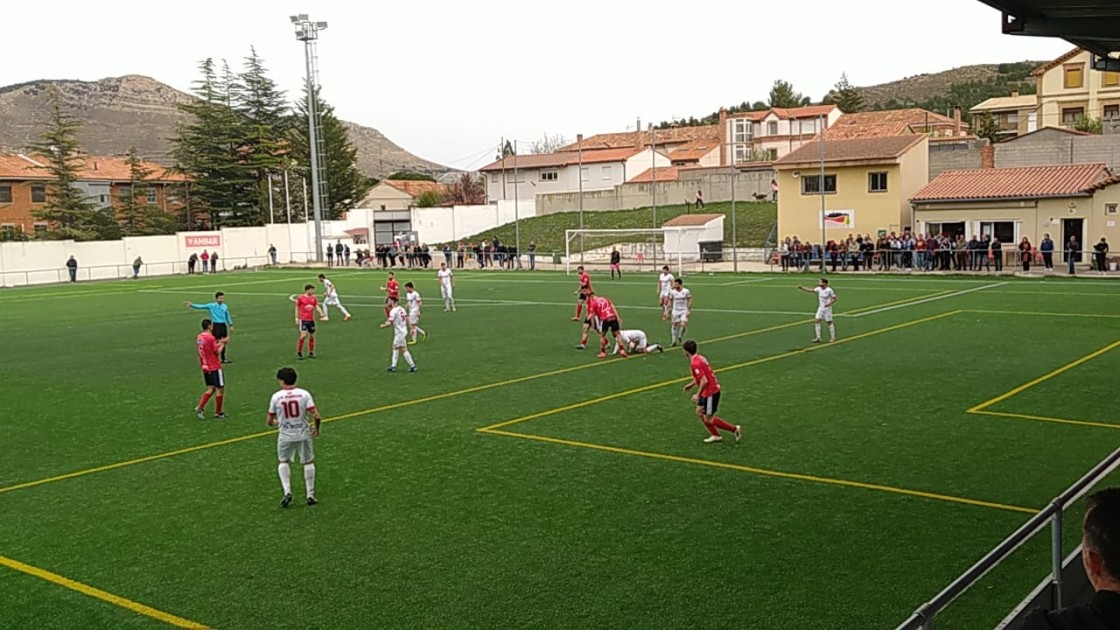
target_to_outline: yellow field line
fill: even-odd
[[[0,565],[31,576],[36,577],[96,599],[179,628],[204,629],[209,626],[177,616],[76,581],[54,573],[4,556],[0,556]]]
[[[966,410],[970,413],[974,413],[1008,399],[1074,368],[1106,353],[1120,346],[1120,339],[1105,347],[1091,353],[1062,366],[1025,384],[1019,386],[1007,392]]]
[[[906,304],[912,302],[938,297],[955,292],[951,289],[937,292],[930,294],[926,294],[919,296],[913,296],[909,298],[883,304],[856,309],[845,313],[847,315],[855,315],[864,312],[887,307]]]
[[[1120,318],[1120,314],[1103,314],[1081,313],[1040,312],[1028,311],[997,310],[977,309],[969,309],[965,311],[969,313],[988,314],[1016,315],[1051,317],[1070,317],[1093,318]]]
[[[760,476],[876,491],[921,498],[1033,515],[1038,510],[1024,507],[884,485],[804,474],[780,471],[728,463],[596,444],[537,435],[517,433],[495,429],[484,429],[480,431],[490,434],[626,455],[738,471]]]
[[[963,311],[957,310],[874,330],[850,337],[841,339],[834,343],[815,345],[774,355],[759,358],[715,370],[716,374],[758,365],[781,359],[803,354],[824,348],[832,347],[877,335],[956,315]],[[489,432],[512,425],[590,406],[616,399],[672,385],[690,381],[692,377],[682,377],[618,392],[604,396],[501,422],[477,429],[477,431]]]
[[[973,414],[1034,421],[1100,428],[1115,429],[1120,429],[1120,425],[1094,421],[1078,420],[1035,415],[983,410],[969,410],[968,413]]]

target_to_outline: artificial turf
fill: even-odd
[[[811,346],[814,298],[793,290],[812,277],[705,275],[685,278],[696,299],[689,335],[699,341],[724,387],[720,416],[745,426],[744,442],[708,445],[681,386],[689,371],[680,351],[608,362],[576,349],[571,277],[543,273],[461,272],[456,313],[443,313],[433,271],[399,271],[424,294],[428,341],[412,347],[420,372],[386,374],[391,333],[379,329],[381,271],[341,269],[331,274],[355,319],[320,323],[318,359],[296,363],[291,301],[317,271],[287,270],[8,290],[0,294],[0,312],[9,329],[0,379],[6,422],[0,484],[0,555],[199,624],[216,628],[495,627],[885,628],[894,626],[1116,446],[1116,389],[1107,379],[1120,364],[1120,350],[1108,352],[989,406],[989,410],[1084,422],[1073,424],[965,412],[1120,339],[1119,284],[1103,280],[834,276],[839,344]],[[316,443],[319,506],[280,509],[273,434],[264,425],[265,407],[283,365],[294,365],[328,421]],[[159,627],[165,622],[0,565],[0,626],[48,628]],[[215,290],[225,290],[235,321],[226,372],[228,420],[197,420],[192,412],[202,388],[193,341],[203,312],[184,309],[182,300],[207,301]],[[938,627],[974,628],[994,626],[1049,570],[1046,542],[1037,540],[947,611]],[[596,290],[614,299],[628,327],[667,342],[651,274],[629,274],[620,282],[596,276]],[[295,465],[292,480],[298,496],[303,480]]]

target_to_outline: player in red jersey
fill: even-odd
[[[611,301],[607,297],[599,296],[589,303],[589,316],[597,324],[596,328],[600,335],[600,351],[597,358],[607,358],[606,349],[608,345],[608,332],[620,347],[623,345],[619,336],[621,328],[621,319]],[[629,355],[623,348],[620,352],[620,356],[625,358]]]
[[[195,409],[195,413],[199,420],[205,419],[204,409],[211,397],[215,396],[215,419],[224,419],[228,416],[223,412],[224,392],[224,379],[220,354],[226,343],[226,339],[218,340],[213,336],[213,325],[211,319],[203,319],[201,323],[202,331],[196,338],[197,350],[206,389]]]
[[[696,412],[710,435],[704,443],[722,442],[721,430],[733,433],[737,442],[741,440],[742,430],[740,425],[732,425],[715,415],[717,413],[721,392],[719,383],[707,359],[698,353],[697,341],[689,340],[683,343],[683,350],[690,359],[690,365],[693,381],[684,386],[685,393],[697,386],[698,392],[690,398],[696,405]]]
[[[315,333],[316,329],[315,320],[316,311],[322,317],[326,317],[326,314],[315,296],[315,287],[311,284],[306,284],[304,293],[296,299],[295,310],[296,323],[300,331],[300,335],[297,344],[297,359],[302,360],[304,343],[307,338],[309,350],[309,358],[315,359]]]
[[[582,265],[577,268],[579,276],[579,289],[574,293],[577,297],[577,302],[575,314],[571,321],[580,321],[580,318],[584,304],[590,300],[593,294],[590,278]]]
[[[386,319],[387,318],[392,307],[389,303],[390,299],[395,300],[398,304],[400,300],[399,283],[395,278],[395,274],[392,272],[388,272],[386,285],[379,288],[381,291],[386,293],[385,310]]]

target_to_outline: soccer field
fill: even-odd
[[[9,330],[0,371],[5,420],[0,490],[0,624],[4,628],[288,627],[325,628],[455,627],[472,628],[887,628],[895,625],[1117,446],[1120,284],[1100,279],[1023,279],[835,275],[837,344],[810,345],[816,298],[793,287],[815,284],[816,276],[710,275],[685,278],[695,297],[689,333],[716,369],[723,391],[719,416],[744,427],[744,441],[709,444],[682,386],[689,381],[688,359],[678,350],[620,360],[577,351],[572,275],[465,271],[457,276],[458,313],[443,313],[434,270],[398,273],[424,294],[427,341],[410,347],[420,371],[386,373],[392,332],[380,329],[382,271],[342,269],[330,275],[355,318],[319,323],[317,359],[296,362],[292,301],[318,270],[287,270],[3,290],[0,313]],[[277,368],[294,365],[326,420],[316,444],[318,506],[302,504],[303,477],[293,464],[294,506],[281,510],[274,432],[263,423]],[[995,623],[1049,571],[1048,539],[1032,542],[940,617],[938,628],[984,628]],[[205,312],[184,309],[182,301],[208,302],[216,289],[225,291],[235,323],[229,350],[225,420],[197,420],[192,412],[203,388],[194,341]],[[627,328],[642,328],[653,341],[669,342],[669,329],[657,306],[655,275],[646,273],[615,281],[596,273],[595,290],[613,299]],[[1069,516],[1067,552],[1078,539],[1077,514]]]

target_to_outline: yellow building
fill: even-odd
[[[823,162],[824,166],[823,191],[820,173],[822,158],[820,140],[809,143],[774,163],[779,187],[778,210],[778,234],[780,238],[795,237],[817,243],[823,235],[826,241],[858,234],[876,235],[880,232],[901,232],[911,225],[910,198],[928,182],[928,138],[924,133],[881,137],[824,140]]]
[[[1111,243],[1120,242],[1120,177],[1114,177],[1104,164],[1076,164],[1034,167],[945,171],[913,196],[912,202],[919,231],[930,233],[963,234],[967,237],[987,235],[997,237],[1011,252],[1024,236],[1036,247],[1047,233],[1055,243],[1055,249],[1061,251],[1073,235],[1086,250],[1103,236]],[[1082,260],[1088,262],[1088,255],[1083,255]]]
[[[1120,119],[1120,73],[1092,71],[1092,53],[1081,49],[1076,49],[1034,70],[1037,85],[1038,115],[1038,127],[1055,126],[1073,127],[1081,118],[1102,119]]]

